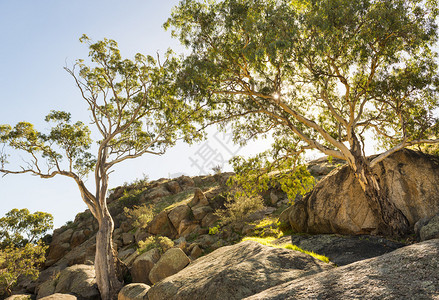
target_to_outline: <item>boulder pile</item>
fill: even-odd
[[[373,235],[377,225],[376,218],[368,207],[360,188],[349,169],[337,160],[330,161],[324,158],[311,162],[307,168],[319,181],[312,192],[296,199],[294,205],[279,188],[273,187],[263,194],[264,208],[247,216],[243,220],[218,229],[219,218],[216,212],[225,207],[226,182],[232,173],[193,177],[184,176],[174,179],[165,179],[122,186],[113,190],[108,199],[109,209],[115,223],[113,244],[119,258],[126,266],[124,277],[128,284],[120,292],[119,299],[244,299],[273,299],[300,298],[333,299],[404,299],[410,289],[426,299],[439,293],[438,279],[433,270],[438,267],[437,253],[439,244],[439,232],[439,159],[409,150],[404,150],[390,156],[373,170],[386,186],[389,197],[409,220],[414,234],[405,241],[395,241]],[[74,221],[54,231],[43,270],[36,281],[22,280],[17,291],[23,297],[30,295],[39,299],[99,299],[94,273],[95,237],[98,225],[88,210],[77,215]],[[278,237],[281,229],[290,233],[272,243],[276,245],[293,245],[328,257],[331,263],[325,263],[307,254],[289,249],[264,246],[255,242],[240,242],[243,236]],[[429,241],[407,247],[407,242]],[[20,299],[18,294],[9,299]]]

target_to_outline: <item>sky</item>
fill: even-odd
[[[74,121],[79,120],[89,124],[87,107],[74,84],[73,79],[62,67],[72,67],[76,59],[87,58],[88,52],[87,46],[78,42],[81,35],[86,34],[95,41],[107,38],[117,41],[123,57],[133,58],[135,53],[149,54],[164,53],[169,47],[179,54],[184,50],[176,39],[172,39],[169,32],[164,31],[162,25],[170,15],[173,6],[179,4],[177,0],[156,1],[150,0],[95,0],[91,1],[77,0],[73,1],[53,0],[0,0],[0,124],[15,124],[21,121],[26,121],[35,125],[36,129],[44,132],[48,128],[43,118],[52,110],[61,110],[70,112]],[[224,163],[235,154],[251,155],[265,149],[267,142],[254,143],[245,148],[241,148],[233,144],[228,133],[217,132],[215,128],[210,128],[209,140],[190,146],[180,143],[162,156],[144,156],[135,160],[121,163],[110,176],[110,188],[148,176],[149,179],[167,178],[185,174],[193,176],[212,172],[211,168],[216,165],[223,165],[223,171],[232,170]],[[23,175],[10,175],[0,178],[0,217],[13,208],[28,208],[31,212],[42,211],[53,214],[55,228],[64,224],[86,209],[76,185],[72,179],[59,176],[52,179],[43,179],[25,174]],[[90,189],[94,191],[92,177],[86,182]]]

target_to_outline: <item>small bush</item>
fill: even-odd
[[[212,166],[212,171],[215,172],[213,173],[217,175],[222,173],[222,167],[221,165],[217,165],[213,167]]]
[[[244,192],[239,190],[236,190],[227,196],[225,203],[225,209],[218,210],[214,213],[220,218],[221,225],[232,223],[240,222],[244,220],[250,214],[259,210],[263,208],[263,198],[259,195],[249,195]]]
[[[152,237],[148,237],[145,241],[140,241],[139,244],[139,249],[137,250],[138,254],[141,254],[146,252],[157,247],[161,254],[162,254],[174,246],[174,244],[172,240],[166,237],[160,236],[150,236]]]
[[[0,271],[0,294],[10,295],[12,287],[16,285],[19,277],[26,277],[33,280],[37,280],[39,273],[39,269],[45,261],[45,253],[48,247],[41,244],[36,245],[28,243],[23,247],[8,246],[0,250],[0,260],[3,268]]]
[[[131,209],[126,207],[124,207],[124,212],[127,217],[132,221],[134,227],[139,228],[146,228],[149,222],[153,219],[154,215],[151,205],[146,206],[145,204],[140,206],[135,206]]]
[[[279,223],[275,220],[270,218],[266,218],[264,219],[259,221],[259,223],[255,224],[254,235],[261,237],[270,237],[268,236],[275,237],[279,237],[283,234],[282,233],[279,229]]]
[[[131,183],[131,187],[135,188],[136,189],[141,189],[148,186],[149,182],[149,176],[143,173],[143,177],[141,178],[136,178],[132,184]]]
[[[140,197],[143,191],[142,189],[133,189],[133,190],[126,191],[128,190],[124,190],[123,196],[120,197],[118,201],[123,207],[132,207],[140,204]]]
[[[219,233],[220,227],[218,226],[213,227],[209,228],[209,235],[215,235]]]

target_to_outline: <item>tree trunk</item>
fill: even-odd
[[[101,220],[99,220],[99,229],[96,238],[96,245],[95,268],[97,284],[102,298],[104,300],[110,300],[117,299],[118,292],[122,287],[122,282],[117,279],[117,258],[115,257],[112,242],[112,233],[114,228],[114,224],[111,216],[107,208],[105,207],[102,213]]]
[[[373,172],[368,161],[363,157],[356,156],[355,159],[354,173],[362,188],[365,193],[369,205],[372,210],[374,215],[378,217],[379,226],[378,229],[378,233],[393,236],[400,237],[408,233],[409,229],[409,223],[407,219],[403,214],[388,197],[386,189],[380,186],[379,179]]]

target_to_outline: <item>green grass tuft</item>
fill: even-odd
[[[330,263],[329,258],[325,256],[318,254],[315,253],[311,251],[304,250],[300,248],[293,244],[287,244],[289,243],[278,245],[272,243],[277,239],[273,237],[267,237],[263,238],[257,237],[246,237],[241,240],[244,241],[254,241],[266,246],[274,247],[275,248],[281,248],[293,250],[302,252],[303,253],[313,256],[313,257],[322,261],[326,263]]]

